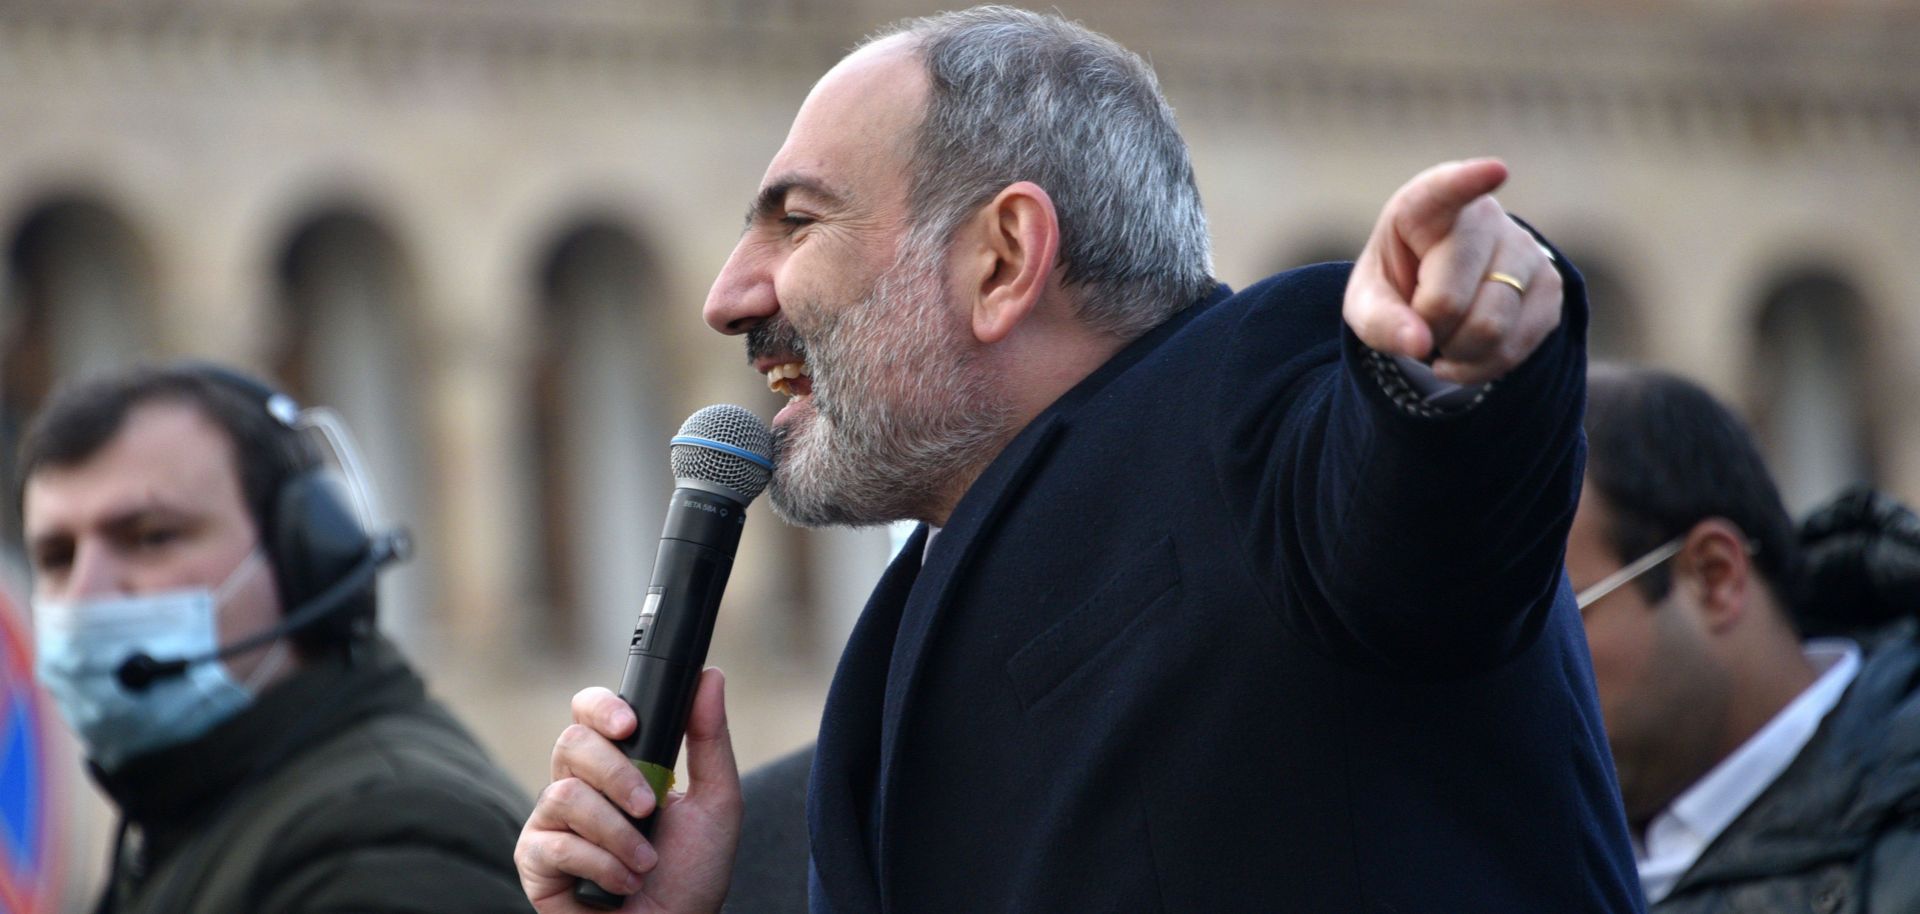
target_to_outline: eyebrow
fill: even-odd
[[[846,196],[818,180],[800,175],[785,175],[769,183],[761,189],[749,206],[744,221],[747,227],[757,222],[768,221],[778,217],[785,206],[787,196],[794,191],[801,191],[823,199],[828,204],[833,206],[844,205]]]
[[[158,520],[192,524],[200,519],[196,513],[171,504],[160,498],[148,498],[116,512],[91,526],[121,535],[147,521]],[[36,533],[29,532],[26,544],[31,552],[77,538],[76,532],[68,527]]]

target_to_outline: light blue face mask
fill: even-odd
[[[251,705],[254,685],[269,676],[284,658],[285,641],[276,642],[272,655],[257,667],[246,686],[234,681],[223,662],[212,660],[190,664],[183,675],[158,679],[142,691],[127,691],[116,674],[127,658],[141,651],[154,658],[206,656],[219,647],[218,616],[227,597],[266,563],[255,549],[216,592],[205,588],[71,602],[35,601],[36,675],[95,763],[111,772],[132,757],[192,740]]]

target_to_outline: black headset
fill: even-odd
[[[236,393],[259,408],[276,426],[273,436],[288,476],[268,499],[264,517],[255,518],[285,611],[276,625],[208,652],[159,660],[143,652],[133,654],[116,669],[116,677],[128,691],[142,691],[161,679],[184,675],[192,665],[245,653],[284,636],[299,635],[303,645],[354,647],[371,637],[375,619],[375,579],[380,567],[409,557],[412,543],[404,530],[366,531],[340,489],[299,439],[296,422],[301,410],[292,398],[262,381],[225,366],[204,362],[177,365],[180,371]]]

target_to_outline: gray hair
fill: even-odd
[[[1186,146],[1149,64],[1111,39],[1061,18],[1003,6],[984,6],[901,22],[867,42],[905,34],[927,67],[931,85],[927,111],[913,144],[909,200],[915,231],[947,241],[967,218],[1012,182],[1031,181],[1046,190],[1055,205],[1061,232],[1060,258],[1066,284],[1080,286],[1078,317],[1094,328],[1131,340],[1186,307],[1212,287],[1210,241]]]

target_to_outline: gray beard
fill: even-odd
[[[812,379],[811,413],[773,431],[775,469],[769,494],[776,514],[798,527],[863,526],[930,518],[999,452],[1012,431],[1012,410],[994,388],[964,326],[946,309],[945,256],[910,237],[899,256],[863,301],[830,316],[808,341],[785,341],[806,357]]]

